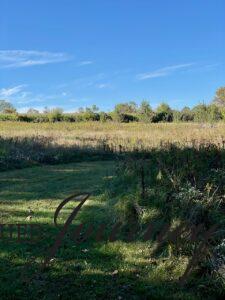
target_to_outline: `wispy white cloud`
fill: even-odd
[[[0,91],[0,99],[2,98],[10,101],[14,104],[22,104],[35,103],[44,102],[50,100],[54,100],[56,97],[57,99],[61,96],[57,94],[53,95],[37,94],[36,94],[26,89],[28,85],[24,84],[22,85],[18,85],[13,87],[1,88]]]
[[[27,86],[25,85],[19,85],[14,87],[4,88],[0,89],[0,97],[9,97],[20,93],[24,88],[25,87]],[[24,96],[24,93],[21,95]]]
[[[78,66],[83,66],[93,64],[93,61],[88,60],[86,61],[82,61],[78,63]]]
[[[56,63],[67,61],[71,59],[71,58],[68,54],[64,53],[56,53],[44,51],[38,51],[16,50],[0,50],[0,68],[6,68],[4,69],[15,68],[28,67],[38,65],[42,65]]]
[[[138,74],[137,77],[138,80],[144,80],[154,78],[162,77],[167,76],[175,72],[176,71],[183,69],[187,69],[195,64],[193,63],[187,63],[185,64],[180,64],[166,67],[162,68],[149,72]]]
[[[196,68],[192,68],[186,71],[191,71],[195,72],[204,71],[202,72],[209,71],[214,70],[214,69],[222,66],[222,64],[221,63],[217,63],[205,64],[201,63],[203,64],[199,64],[194,67]]]
[[[55,93],[51,93],[51,90],[46,91],[46,93],[37,93],[29,89],[32,87],[24,84],[15,86],[0,88],[0,99],[8,100],[16,107],[19,112],[25,112],[31,107],[40,110],[38,111],[42,111],[46,105],[48,108],[63,107],[67,111],[75,111],[77,107],[84,105],[92,100],[85,98],[73,98],[70,92],[64,90],[61,92]]]

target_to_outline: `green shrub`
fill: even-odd
[[[112,119],[117,122],[126,123],[137,121],[136,122],[139,120],[137,115],[124,113],[113,112],[111,115],[112,115]]]
[[[18,116],[20,115],[16,114],[7,114],[3,113],[5,114],[0,114],[0,121],[16,121],[18,120]]]
[[[51,110],[50,111],[48,114],[48,117],[50,122],[55,122],[63,120],[63,110],[59,108],[56,108]]]
[[[63,121],[68,122],[76,122],[76,115],[75,114],[71,114],[67,113],[69,114],[63,114]]]
[[[84,121],[98,121],[100,120],[100,116],[99,113],[91,112],[93,111],[85,111],[84,113],[80,113],[79,116],[80,118],[81,116],[81,120]]]
[[[157,108],[155,117],[154,118],[154,122],[172,122],[173,120],[173,113],[171,108],[165,103],[161,103]]]
[[[100,112],[99,115],[101,123],[102,122],[111,121],[112,119],[112,117],[108,114],[104,112]]]
[[[162,112],[158,112],[156,113],[155,113],[152,119],[153,124],[154,123],[163,122],[172,122],[173,120],[173,115],[172,113]]]

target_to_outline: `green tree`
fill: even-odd
[[[131,113],[137,113],[137,105],[134,101],[130,101],[128,104],[130,114]]]
[[[222,109],[215,104],[214,103],[210,105],[208,105],[208,106],[204,104],[200,104],[194,107],[192,111],[193,111],[194,115],[194,120],[198,122],[213,122],[221,120],[223,117]]]
[[[152,122],[152,121],[154,117],[154,113],[148,101],[143,100],[140,105],[139,109],[139,113],[138,116],[141,121],[148,122]]]
[[[208,115],[208,120],[212,122],[214,121],[218,121],[222,119],[223,117],[221,109],[215,104],[212,104],[207,107]]]
[[[139,110],[140,114],[145,114],[147,115],[153,112],[153,111],[148,101],[144,100],[143,100],[140,105]]]
[[[86,106],[85,111],[82,112],[80,109],[80,112],[78,114],[81,119],[81,120],[86,121],[99,121],[100,118],[99,113],[96,112],[99,110],[97,106],[95,105],[91,106],[93,107],[87,107]]]
[[[172,111],[173,115],[173,121],[176,122],[180,122],[181,121],[181,117],[182,115],[180,111],[178,110],[174,110]]]
[[[157,122],[161,121],[168,122],[172,122],[173,120],[173,114],[172,110],[169,105],[165,103],[161,103],[157,108],[156,113],[157,113],[156,116],[156,120]]]
[[[172,111],[169,105],[163,102],[164,103],[162,103],[157,107],[156,112],[159,113],[163,113],[161,112],[166,113],[171,113]]]
[[[192,111],[194,114],[194,121],[199,122],[207,122],[209,119],[207,107],[208,106],[204,104],[200,104],[196,106],[192,109]]]
[[[189,107],[185,107],[181,110],[180,115],[181,113],[180,117],[181,121],[187,122],[189,121],[193,121],[194,119],[194,115],[192,111]]]
[[[213,102],[218,105],[221,106],[223,106],[224,108],[225,104],[225,87],[219,87],[221,88],[217,89],[215,97]]]
[[[49,121],[54,122],[61,121],[63,118],[63,110],[60,108],[53,108],[55,109],[51,109],[48,114]]]
[[[120,103],[116,105],[114,111],[112,112],[112,116],[114,120],[121,122],[126,122],[137,121],[138,119],[136,115],[137,113],[137,105],[135,102],[131,101],[132,102],[124,103]]]
[[[100,121],[103,122],[109,121],[112,120],[111,116],[108,114],[104,112],[100,112],[99,115]]]
[[[137,104],[133,101],[131,101],[127,103],[120,103],[116,105],[114,111],[119,114],[133,114],[137,112]]]

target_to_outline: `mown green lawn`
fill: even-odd
[[[40,271],[40,266],[49,248],[53,243],[59,230],[54,226],[53,221],[54,212],[59,203],[68,196],[76,192],[90,192],[91,196],[84,205],[74,223],[92,223],[96,225],[103,222],[109,225],[114,222],[104,196],[104,184],[110,180],[114,174],[114,162],[85,162],[81,163],[51,166],[36,167],[0,173],[0,223],[31,223],[40,224],[43,231],[40,237],[32,243],[28,242],[18,242],[14,233],[12,239],[7,238],[7,232],[3,232],[3,237],[0,241],[0,299],[115,299],[199,299],[196,292],[189,287],[185,289],[179,286],[177,282],[185,267],[182,261],[176,261],[160,258],[156,261],[151,258],[150,253],[151,244],[147,242],[137,242],[127,243],[121,240],[114,242],[105,241],[97,242],[92,238],[78,245],[68,235],[64,240],[63,244],[47,269]],[[63,224],[74,206],[74,203],[69,203],[60,215],[60,223]]]

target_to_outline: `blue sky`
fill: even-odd
[[[111,110],[116,103],[135,100],[138,104],[144,99],[149,100],[150,104],[155,108],[160,102],[165,101],[175,108],[180,108],[187,105],[192,106],[203,101],[210,102],[217,88],[225,85],[225,0],[77,0],[40,0],[36,1],[24,0],[0,0],[0,99],[8,99],[21,111],[25,111],[30,107],[41,109],[46,106],[50,107],[62,107],[66,111],[75,111],[78,107],[96,104],[103,110]]]

